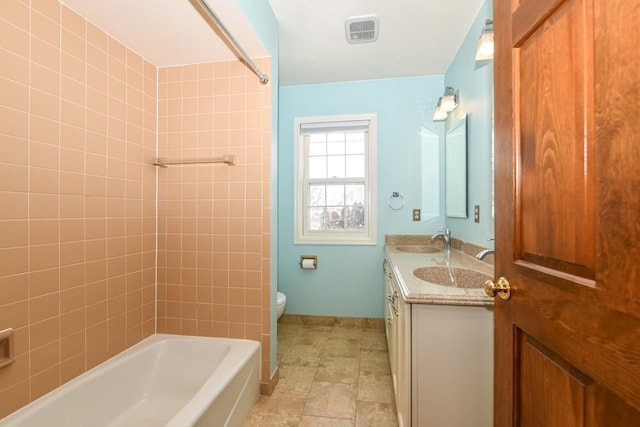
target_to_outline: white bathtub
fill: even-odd
[[[239,426],[257,399],[259,392],[260,344],[254,341],[157,334],[148,338],[5,418],[0,421],[0,426],[33,427],[63,427],[134,426],[138,427]]]

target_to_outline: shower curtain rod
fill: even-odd
[[[251,59],[238,43],[236,39],[231,34],[214,11],[212,9],[204,0],[189,0],[195,6],[200,6],[200,10],[204,13],[203,18],[209,18],[217,28],[214,28],[218,34],[224,36],[226,39],[226,44],[231,47],[245,64],[258,76],[261,83],[266,85],[269,81],[269,76],[263,73],[262,73],[255,63]]]

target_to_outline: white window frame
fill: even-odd
[[[343,245],[377,245],[377,239],[377,139],[377,113],[360,114],[308,117],[295,118],[294,123],[294,239],[294,244]],[[369,121],[368,136],[365,151],[366,156],[365,165],[365,231],[346,231],[334,230],[314,231],[306,230],[305,223],[306,190],[307,186],[306,171],[307,159],[306,146],[301,128],[303,124],[308,124],[338,122],[350,122],[353,121]]]

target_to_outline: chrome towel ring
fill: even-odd
[[[387,203],[391,209],[395,210],[399,210],[403,208],[405,204],[405,200],[403,196],[398,192],[393,192],[389,197],[387,201]]]

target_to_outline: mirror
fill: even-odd
[[[445,212],[447,217],[460,218],[467,218],[467,118],[465,114],[447,130],[445,140]]]
[[[420,155],[421,187],[421,221],[427,221],[439,218],[440,214],[440,155],[441,151],[440,146],[440,137],[438,133],[427,127],[422,127],[420,131]]]

